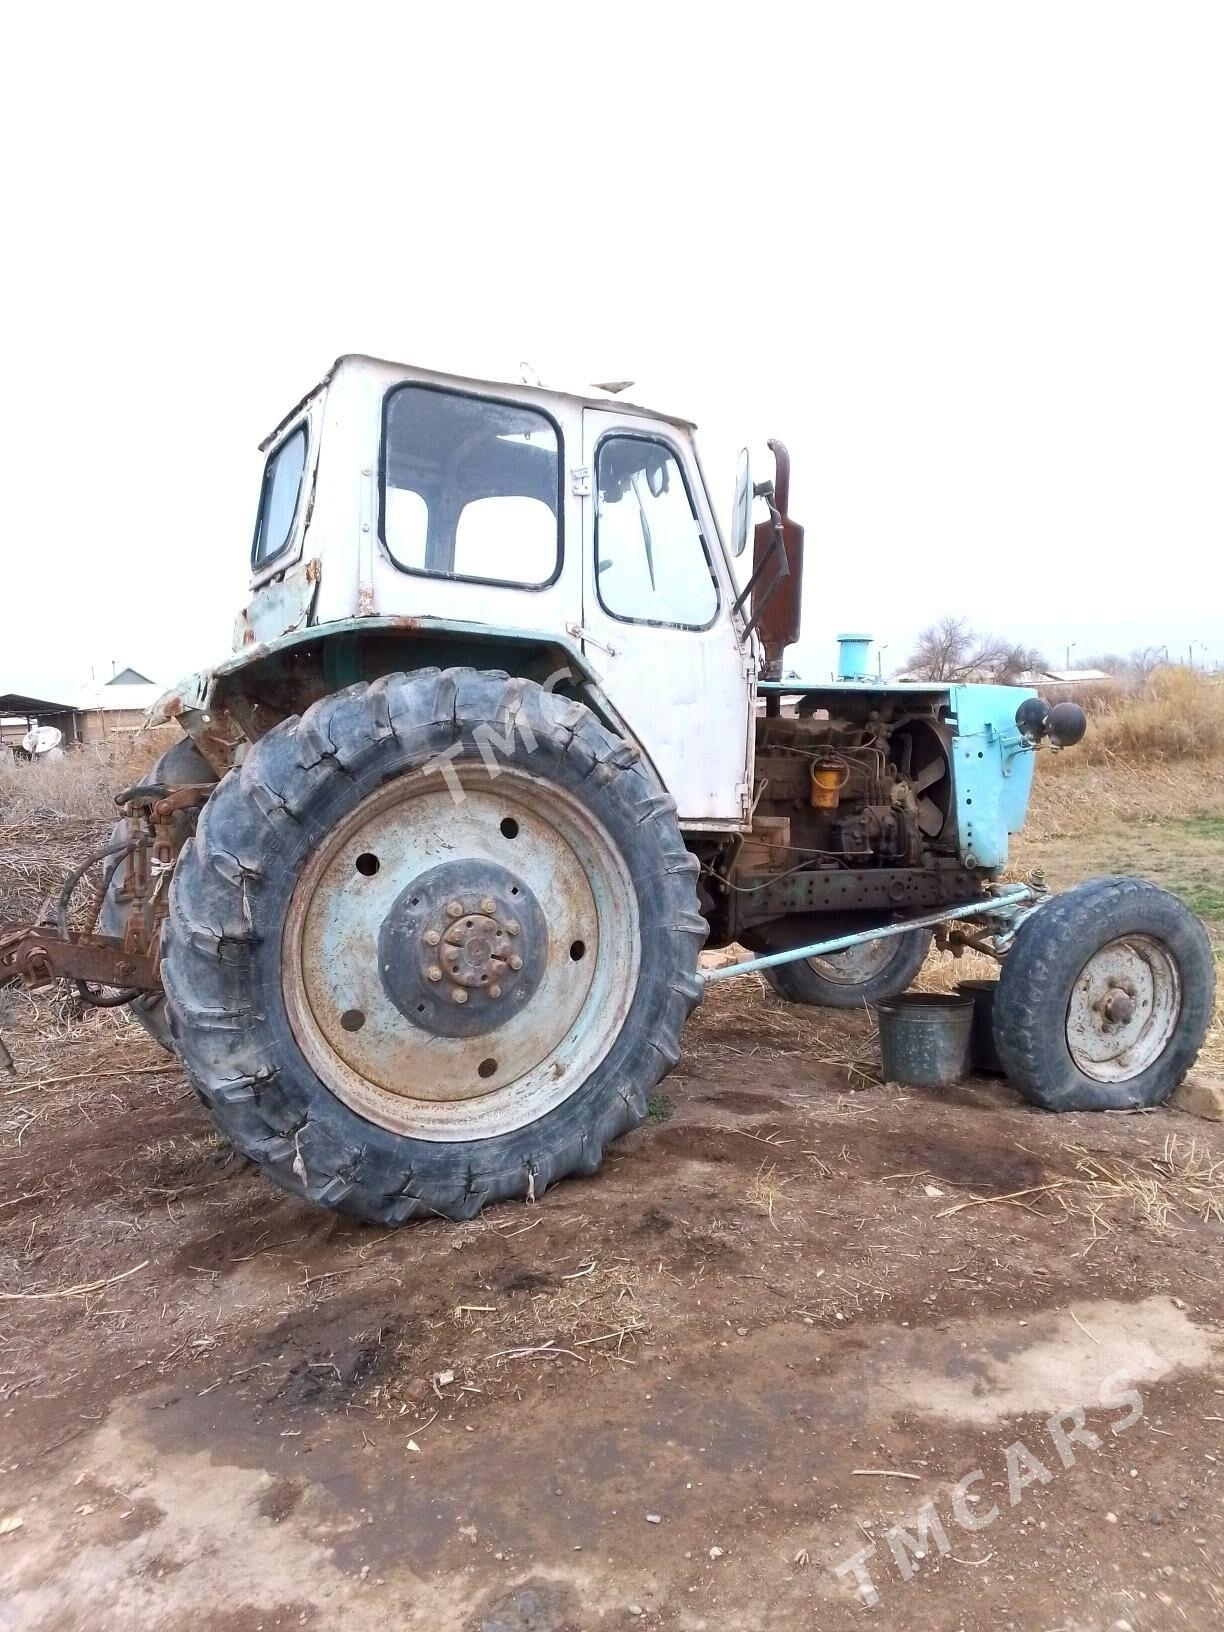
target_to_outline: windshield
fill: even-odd
[[[258,567],[280,554],[289,542],[298,505],[307,450],[307,429],[303,423],[271,453],[265,466],[252,555],[253,564]]]
[[[404,570],[534,588],[550,583],[559,569],[561,541],[561,450],[559,429],[547,415],[526,407],[418,385],[405,385],[390,391],[385,403],[382,460],[382,538],[393,561]]]

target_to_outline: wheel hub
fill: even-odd
[[[433,773],[405,773],[368,795],[315,846],[299,875],[284,928],[284,996],[293,1037],[320,1079],[342,1101],[377,1126],[426,1139],[488,1138],[530,1124],[578,1091],[622,1032],[638,979],[639,935],[636,889],[617,844],[580,799],[547,780],[507,766],[494,782],[481,763],[459,763],[455,771],[464,797],[458,809],[451,788]]]
[[[1099,948],[1083,967],[1070,996],[1066,1020],[1066,1036],[1069,1051],[1079,1071],[1098,1082],[1118,1082],[1133,1079],[1154,1064],[1174,1036],[1182,1004],[1181,983],[1177,965],[1165,945],[1150,935],[1136,934],[1114,940]]]
[[[398,896],[384,920],[379,937],[379,960],[383,987],[401,1013],[424,1031],[447,1037],[471,1036],[497,1028],[538,990],[547,953],[548,927],[540,905],[526,882],[510,869],[484,860],[446,862],[415,878]]]
[[[1112,987],[1099,1004],[1100,1013],[1107,1024],[1123,1024],[1133,1017],[1135,1009],[1134,995],[1120,987]]]

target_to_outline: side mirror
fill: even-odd
[[[738,463],[732,515],[731,548],[732,555],[737,558],[743,554],[747,546],[751,528],[751,516],[753,493],[749,452],[746,446],[741,452]]]

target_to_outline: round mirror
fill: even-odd
[[[751,525],[751,515],[753,494],[749,453],[745,446],[739,457],[732,515],[732,530],[731,541],[732,553],[736,558],[743,554],[747,546]]]

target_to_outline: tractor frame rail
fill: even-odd
[[[715,969],[701,971],[699,977],[705,985],[816,956],[825,956],[908,932],[917,928],[935,928],[962,919],[995,917],[1000,923],[988,944],[975,937],[970,944],[997,957],[1005,953],[1021,923],[1042,905],[1049,895],[1042,883],[1003,886],[987,898],[946,908],[936,912],[774,953],[756,957]]]

